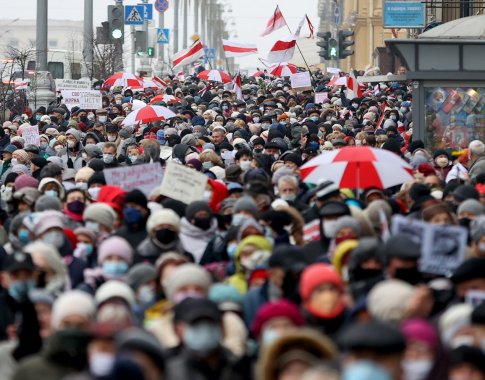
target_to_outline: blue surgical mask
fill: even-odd
[[[43,115],[35,115],[35,119],[36,121],[40,121],[42,116]]]
[[[58,191],[54,190],[46,190],[44,194],[48,196],[55,197],[57,198],[59,194]]]
[[[234,259],[235,255],[237,250],[238,244],[234,243],[229,243],[226,248],[227,252],[228,255],[231,260]]]
[[[234,226],[240,226],[244,222],[247,217],[246,215],[242,214],[235,214],[233,216],[231,224]]]
[[[262,340],[263,344],[266,346],[267,346],[271,345],[274,341],[278,339],[280,335],[277,331],[273,329],[268,328],[263,331]]]
[[[211,161],[207,161],[202,163],[202,167],[206,170],[208,170],[214,166],[212,162]]]
[[[343,372],[342,379],[349,380],[392,380],[391,375],[383,368],[369,361],[357,361],[350,364],[345,368]]]
[[[27,229],[22,229],[18,231],[18,238],[20,242],[23,246],[27,245],[30,241],[29,232]]]
[[[152,303],[155,299],[155,293],[154,289],[150,286],[148,285],[144,285],[139,288],[138,293],[138,297],[141,303],[146,305]]]
[[[9,295],[17,301],[21,301],[27,297],[29,292],[34,289],[35,289],[35,281],[33,280],[29,280],[25,281],[14,281],[10,283],[8,287],[8,291]]]
[[[111,154],[103,154],[103,159],[104,163],[109,164],[113,162],[114,158],[115,157]]]
[[[143,215],[141,211],[139,209],[131,207],[128,207],[123,210],[125,224],[129,225],[131,224],[135,224],[139,222],[143,219]]]
[[[199,322],[194,325],[190,325],[185,328],[183,335],[183,340],[185,347],[192,351],[193,351],[200,355],[205,355],[209,354],[220,345],[220,342],[222,338],[221,328],[217,324],[209,322]]]
[[[317,117],[319,116],[313,116],[309,118],[314,122],[317,122],[319,118]]]
[[[115,262],[107,261],[103,263],[102,270],[105,274],[113,276],[121,276],[125,274],[128,270],[128,264],[125,262]]]

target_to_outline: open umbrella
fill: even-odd
[[[160,95],[157,95],[153,98],[151,99],[150,104],[154,104],[160,102],[171,103],[175,103],[180,102],[180,99],[179,98],[172,95],[164,94]]]
[[[270,67],[271,70],[270,73],[275,76],[280,77],[290,76],[291,74],[295,74],[297,71],[297,66],[284,62],[282,62],[278,64]]]
[[[126,126],[137,124],[143,124],[159,120],[165,120],[176,116],[176,114],[167,108],[162,106],[150,105],[146,106],[138,109],[128,114],[128,116],[121,123]]]
[[[143,88],[143,79],[134,75],[134,74],[122,72],[118,72],[109,77],[103,84],[103,88],[108,86],[111,87],[119,87],[117,86],[135,88],[139,87]]]
[[[386,150],[367,147],[345,147],[339,150],[327,151],[312,159],[300,168],[301,177],[304,182],[317,183],[324,179],[333,181],[341,188],[365,189],[371,187],[377,187],[383,189],[398,185],[408,181],[413,180],[413,170],[411,166],[394,153]]]
[[[219,82],[226,83],[230,83],[232,80],[229,74],[219,70],[205,70],[200,72],[197,76],[201,79],[206,80]]]
[[[264,70],[260,70],[255,72],[252,76],[256,77],[260,77],[262,75],[273,77],[272,73],[271,75],[266,69]]]

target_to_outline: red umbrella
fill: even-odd
[[[142,124],[159,120],[165,120],[176,116],[176,114],[167,108],[162,106],[151,105],[147,105],[128,114],[128,115],[122,122],[123,125],[127,125]]]
[[[279,77],[290,76],[291,74],[295,74],[297,71],[297,66],[293,65],[294,64],[289,64],[285,62],[283,62],[278,64],[271,67],[269,68],[271,69],[270,73],[275,76]]]
[[[117,87],[119,86],[124,87],[139,88],[143,88],[143,79],[134,75],[130,73],[119,72],[114,74],[106,80],[103,84],[103,88],[108,86],[109,87]]]
[[[265,68],[265,70],[261,70],[254,73],[252,76],[257,77],[258,77],[264,74],[265,76],[269,76],[273,77],[272,73],[271,75]]]
[[[371,187],[377,187],[383,189],[398,185],[408,181],[413,180],[413,170],[411,166],[394,153],[386,150],[367,147],[345,147],[339,150],[327,151],[312,159],[300,168],[301,178],[306,182],[313,183],[317,183],[324,179],[333,181],[341,188],[365,189]]]
[[[219,82],[225,83],[229,83],[232,82],[230,75],[222,71],[218,70],[204,70],[197,75],[200,79]]]
[[[150,104],[154,104],[159,102],[172,103],[180,102],[180,100],[179,98],[172,95],[164,94],[160,95],[156,95],[150,102]]]

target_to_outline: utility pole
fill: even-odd
[[[83,40],[84,44],[83,48],[84,62],[84,68],[85,72],[83,76],[92,78],[93,60],[93,45],[94,41],[93,34],[93,0],[84,0],[84,38]]]
[[[206,11],[208,4],[207,5],[207,0],[200,0],[202,1],[201,6],[201,30],[200,30],[202,41],[205,45],[207,42],[207,20]]]
[[[199,0],[192,0],[194,1],[193,5],[194,9],[194,30],[195,34],[199,34],[200,36],[199,23]]]
[[[183,49],[187,48],[188,44],[188,0],[183,0],[183,41],[182,46],[183,44]]]
[[[163,69],[164,62],[163,64],[164,58],[164,44],[158,44],[158,55],[161,65]],[[164,27],[164,12],[159,12],[159,16],[158,23],[160,29],[163,29]]]
[[[150,65],[149,64],[149,60],[147,56],[147,51],[146,48],[141,57],[141,64],[140,71],[144,71],[148,73],[151,69]],[[146,19],[144,19],[144,22],[142,26],[142,30],[146,33],[147,39],[147,46],[150,46],[149,40],[148,29],[148,22],[150,22]],[[143,5],[144,4],[148,4],[148,0],[142,0]]]
[[[135,57],[136,53],[135,48],[135,28],[133,25],[130,27],[131,45],[131,69],[133,74],[137,73],[136,72],[136,69],[135,64],[136,66]]]
[[[37,9],[36,32],[36,55],[37,53],[36,61],[37,71],[47,71],[47,55],[48,43],[47,45],[48,37],[48,0],[37,0]]]
[[[174,24],[173,28],[174,40],[174,47],[173,51],[175,55],[179,50],[179,38],[178,40],[179,34],[178,36],[179,30],[179,0],[175,0],[173,1],[174,13]]]

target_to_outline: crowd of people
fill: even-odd
[[[465,151],[427,150],[424,142],[413,138],[412,86],[404,82],[369,84],[359,98],[348,99],[346,87],[329,86],[330,77],[314,72],[314,91],[295,92],[286,78],[244,77],[241,98],[220,83],[207,84],[194,76],[165,78],[167,88],[136,92],[120,87],[104,91],[102,110],[68,109],[62,102],[11,116],[0,129],[1,166],[0,255],[0,379],[27,380],[123,379],[172,380],[256,379],[261,380],[485,380],[485,266],[485,144],[475,139]],[[412,165],[415,180],[390,188],[346,189],[324,178],[314,184],[303,181],[299,168],[320,153],[363,146],[391,151]],[[107,183],[104,173],[111,168],[159,162],[162,169],[170,160],[209,177],[202,199],[189,203],[165,197],[157,186],[148,194],[136,189],[129,191]],[[424,251],[413,235],[392,228],[395,215],[433,225],[452,225],[465,231],[467,238],[462,260],[448,274],[424,273],[420,262]],[[166,94],[171,101],[158,103],[173,111],[177,117],[131,126],[122,122],[140,101],[147,103],[158,94]],[[37,124],[41,138],[38,145],[26,144],[21,130]],[[329,93],[320,105],[315,102],[314,92]]]

